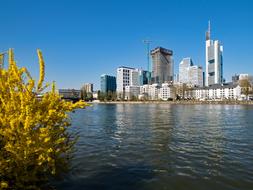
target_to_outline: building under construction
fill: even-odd
[[[160,47],[158,47],[153,50],[151,50],[152,62],[153,62],[152,71],[152,83],[156,83],[161,84],[166,82],[170,82],[169,83],[173,81],[174,69],[173,55],[173,51]]]

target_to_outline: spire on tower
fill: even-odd
[[[211,24],[209,19],[208,24],[208,29],[206,33],[206,41],[209,40],[210,40],[211,32]]]

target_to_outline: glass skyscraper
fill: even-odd
[[[101,74],[100,80],[101,88],[101,92],[105,92],[105,93],[110,91],[111,92],[115,92],[116,90],[116,78],[115,76],[111,76],[103,74],[102,76]]]

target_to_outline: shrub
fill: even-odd
[[[3,65],[0,65],[0,151],[0,189],[39,189],[53,177],[59,174],[66,168],[74,142],[71,137],[67,129],[70,124],[68,113],[77,108],[84,108],[87,104],[83,102],[72,103],[63,101],[55,89],[55,85],[53,82],[51,91],[45,92],[41,99],[37,95],[42,93],[46,87],[50,86],[50,83],[43,86],[44,76],[44,63],[41,51],[37,49],[40,67],[40,77],[37,85],[35,85],[35,81],[28,72],[26,68],[19,68],[16,64],[14,60],[13,50],[11,48],[8,53],[9,61],[8,68],[4,69]]]

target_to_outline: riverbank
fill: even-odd
[[[91,104],[181,104],[186,105],[203,104],[212,104],[233,105],[253,105],[253,101],[185,101],[187,100],[183,101],[182,100],[180,101],[109,101],[95,102],[91,102]]]

